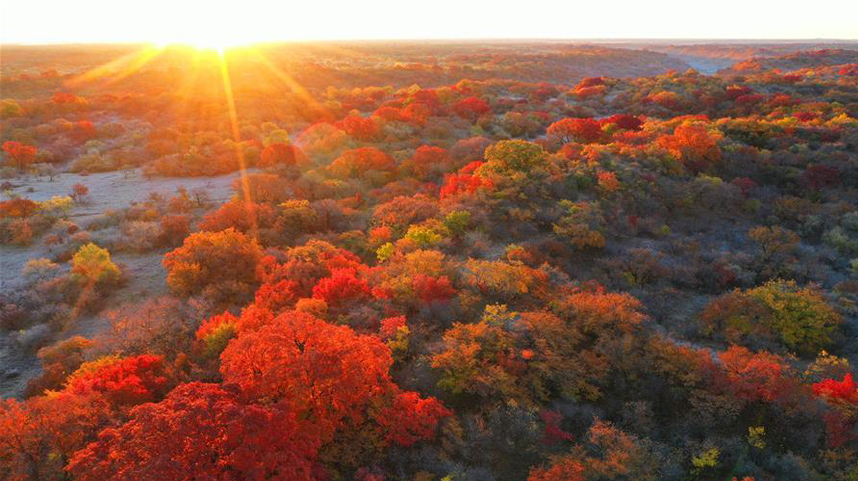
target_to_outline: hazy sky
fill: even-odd
[[[677,0],[627,1],[595,0],[496,0],[492,1],[446,0],[272,0],[197,1],[165,0],[130,1],[116,0],[0,0],[0,42],[9,43],[121,42],[138,41],[162,43],[181,42],[200,44],[225,45],[271,40],[446,38],[633,38],[858,39],[858,0],[724,0],[712,1]]]

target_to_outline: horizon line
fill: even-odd
[[[238,48],[256,45],[277,44],[343,42],[347,43],[402,42],[448,43],[455,42],[502,42],[506,43],[541,42],[588,42],[592,43],[655,42],[694,42],[717,43],[835,43],[858,44],[858,39],[817,37],[813,38],[736,38],[652,37],[525,37],[518,38],[500,37],[399,38],[330,38],[308,39],[275,39],[254,41],[234,46]],[[149,45],[163,42],[140,40],[96,41],[83,40],[36,42],[14,41],[9,42],[0,40],[0,47],[9,46],[33,47],[68,46],[98,46],[107,45],[124,46]],[[189,45],[183,41],[167,42],[165,46]]]

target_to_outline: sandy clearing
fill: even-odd
[[[30,177],[15,179],[11,182],[16,186],[11,193],[37,201],[43,201],[55,196],[67,196],[71,191],[73,185],[80,183],[90,188],[87,202],[83,205],[75,205],[68,218],[84,227],[88,219],[93,218],[111,209],[121,209],[146,200],[150,193],[158,193],[167,197],[174,195],[179,187],[183,187],[190,192],[199,189],[204,189],[214,204],[222,203],[232,197],[232,182],[241,175],[238,172],[216,177],[186,178],[154,178],[148,179],[142,175],[139,169],[135,169],[127,175],[122,172],[111,172],[83,175],[71,173],[64,173],[55,177],[53,183],[46,177]],[[5,246],[0,246],[0,291],[5,291],[21,285],[20,272],[26,262],[31,259],[49,256],[49,252],[38,240],[32,245],[24,248]]]

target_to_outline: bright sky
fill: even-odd
[[[217,46],[279,40],[371,39],[510,38],[604,39],[615,38],[771,39],[858,39],[858,0],[612,0],[235,0],[231,1],[213,0],[0,0],[0,43],[138,42],[181,43]]]

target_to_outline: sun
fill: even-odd
[[[223,54],[227,50],[245,44],[241,42],[233,42],[215,38],[207,39],[199,39],[179,39],[156,41],[150,44],[155,48],[161,50],[171,46],[184,46],[191,47],[199,51],[211,51]]]
[[[255,33],[246,29],[241,25],[227,25],[226,22],[212,24],[198,25],[194,28],[190,28],[180,32],[164,32],[161,37],[152,39],[152,43],[163,48],[170,45],[184,45],[203,50],[222,52],[228,49],[248,45],[256,42]]]
[[[221,53],[227,49],[238,45],[236,44],[216,39],[202,39],[187,43],[198,50],[212,50]]]
[[[179,23],[162,24],[155,35],[148,40],[157,44],[168,45],[183,45],[193,47],[199,50],[205,50],[221,52],[231,48],[248,46],[263,41],[266,34],[264,30],[260,28],[260,23],[256,15],[237,8],[232,8],[216,3],[203,12],[191,7],[183,7],[193,20]],[[180,4],[185,2],[175,2]]]

